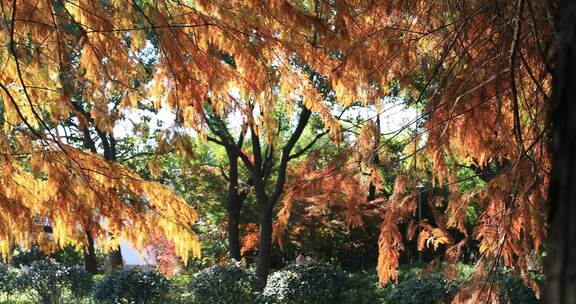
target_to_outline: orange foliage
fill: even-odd
[[[240,251],[242,256],[249,251],[255,250],[258,246],[259,236],[259,228],[257,224],[252,223],[248,223],[242,227],[243,234],[241,238],[241,247]]]
[[[338,156],[323,168],[317,168],[318,160],[318,154],[312,153],[306,160],[290,169],[288,183],[282,199],[282,205],[278,213],[278,220],[274,228],[273,237],[282,248],[284,235],[289,231],[289,221],[294,204],[305,204],[307,210],[322,214],[328,210],[343,209],[343,217],[346,223],[352,227],[356,227],[363,224],[360,206],[366,202],[366,186],[360,181],[354,168],[347,163],[347,153]]]
[[[97,236],[104,250],[118,248],[120,239],[128,239],[138,250],[143,250],[154,241],[154,235],[160,233],[175,241],[175,252],[186,261],[189,251],[198,257],[200,253],[197,237],[189,228],[197,219],[195,211],[191,208],[169,188],[154,182],[146,181],[122,166],[102,160],[98,156],[61,145],[62,153],[55,150],[19,150],[29,152],[31,156],[33,172],[28,172],[17,162],[6,154],[2,162],[1,177],[0,181],[4,190],[0,196],[0,215],[3,219],[0,229],[0,241],[3,257],[8,258],[13,245],[18,244],[28,247],[34,242],[43,244],[45,249],[51,250],[54,245],[62,248],[71,242],[79,247],[85,240],[84,229],[88,228]],[[49,224],[53,231],[51,236],[46,235],[42,229],[44,224]]]
[[[39,241],[35,224],[47,219],[56,226],[54,237],[60,245],[69,238],[81,242],[76,227],[87,224],[126,237],[141,245],[148,241],[141,231],[160,229],[175,242],[178,255],[196,249],[195,238],[184,227],[196,218],[172,192],[158,184],[146,183],[126,169],[61,145],[53,134],[38,134],[48,127],[46,121],[62,121],[74,112],[69,100],[82,84],[86,102],[96,109],[90,113],[99,130],[111,131],[115,120],[104,109],[111,95],[122,92],[124,108],[149,100],[155,108],[169,107],[177,110],[179,123],[205,135],[203,104],[208,98],[220,116],[238,111],[243,119],[270,142],[274,135],[265,131],[279,125],[270,110],[279,105],[290,109],[301,99],[307,108],[318,114],[334,139],[340,139],[339,123],[305,73],[290,64],[293,58],[328,77],[340,105],[358,104],[382,106],[380,97],[390,94],[392,82],[399,83],[403,96],[425,107],[419,122],[423,122],[425,147],[422,153],[432,166],[434,186],[449,186],[448,212],[440,217],[439,227],[429,227],[421,238],[434,244],[451,242],[439,233],[452,226],[464,232],[464,209],[474,198],[483,211],[471,238],[479,240],[483,256],[517,266],[527,279],[527,260],[532,251],[539,250],[546,235],[545,213],[550,167],[546,115],[549,105],[554,32],[551,1],[364,1],[354,0],[316,1],[226,1],[164,2],[154,5],[122,0],[108,2],[82,0],[56,5],[49,1],[28,2],[3,0],[3,19],[10,22],[9,29],[0,31],[0,38],[11,48],[0,53],[4,124],[0,143],[2,147],[2,189],[0,193],[0,246],[4,251],[16,242]],[[348,223],[355,225],[362,223],[355,207],[362,201],[359,181],[345,169],[328,168],[319,170],[304,165],[291,175],[298,180],[287,187],[275,239],[286,229],[292,203],[299,201],[313,202],[320,209],[338,205],[346,210]],[[379,276],[382,282],[395,278],[399,251],[404,247],[397,225],[415,211],[416,194],[409,192],[407,177],[400,175],[393,193],[386,203],[380,239]],[[483,170],[507,162],[478,194],[459,194],[457,190],[456,160]],[[146,49],[145,32],[155,35],[158,41],[158,60],[150,80],[133,53]],[[34,156],[30,165],[48,175],[48,179],[33,177],[11,154],[23,151]],[[143,213],[120,197],[127,193],[134,200],[147,202],[151,211]],[[372,125],[362,130],[359,141],[374,141]],[[364,159],[380,148],[365,144],[360,154]],[[73,56],[80,56],[73,71],[67,66]],[[233,64],[222,61],[224,52],[233,58]],[[382,178],[375,173],[371,178],[377,182]],[[16,152],[9,146],[22,145]],[[89,171],[94,167],[105,174]]]
[[[417,205],[416,200],[419,194],[407,192],[408,182],[405,175],[399,173],[394,186],[394,191],[386,203],[381,228],[379,240],[378,274],[381,282],[387,282],[392,279],[397,282],[398,278],[396,270],[399,264],[399,253],[404,248],[403,243],[403,239],[399,229],[398,224],[404,221],[416,211]]]
[[[157,269],[162,273],[170,276],[174,274],[176,270],[179,265],[179,261],[175,253],[175,248],[174,243],[169,240],[163,235],[155,235],[153,241],[146,250],[146,254],[152,263],[156,265]]]

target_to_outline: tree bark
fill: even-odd
[[[108,264],[110,269],[108,270],[114,270],[123,268],[123,260],[122,256],[121,249],[119,246],[118,249],[110,251],[108,254]]]
[[[272,243],[272,231],[273,209],[273,205],[268,203],[260,204],[260,226],[259,245],[257,261],[256,275],[259,284],[258,288],[262,288],[265,287],[270,268]]]
[[[227,226],[227,235],[230,257],[235,260],[240,261],[241,259],[240,230],[239,228],[241,208],[247,196],[247,192],[239,190],[238,158],[242,155],[241,149],[244,141],[244,134],[241,133],[236,143],[226,128],[226,124],[215,114],[213,107],[208,107],[205,117],[209,128],[219,139],[208,137],[209,140],[224,147],[226,151],[229,163],[228,180],[228,191],[226,201],[227,217],[228,221]]]
[[[228,149],[227,150],[229,161],[229,186],[227,200],[227,211],[228,219],[227,232],[230,256],[234,260],[239,261],[241,260],[240,239],[240,231],[239,227],[240,221],[240,214],[241,208],[246,196],[244,192],[239,192],[238,173],[238,158],[235,152]]]
[[[242,203],[238,194],[238,157],[235,152],[230,149],[226,149],[228,156],[228,162],[230,166],[228,170],[228,194],[226,206],[228,213],[228,245],[230,252],[230,257],[237,261],[241,260],[240,251],[240,210]]]
[[[551,144],[553,161],[549,194],[551,227],[548,242],[548,255],[545,261],[547,280],[547,285],[545,289],[545,297],[546,303],[555,304],[576,303],[576,118],[576,16],[576,0],[565,0],[560,2],[559,9],[556,63],[554,75],[551,120],[552,129],[551,136]]]
[[[87,239],[87,244],[84,248],[83,253],[85,270],[89,273],[94,274],[98,273],[98,265],[95,253],[94,238],[89,228],[85,228],[85,231]],[[92,138],[89,130],[86,126],[83,130],[79,123],[78,128],[82,129],[83,135],[83,141],[84,147],[88,149],[93,153],[97,154],[96,144]],[[81,106],[74,103],[73,104],[77,110],[82,110]],[[82,111],[79,111],[79,113],[86,113]]]
[[[90,230],[86,229],[87,244],[84,247],[83,253],[84,255],[84,263],[85,269],[88,273],[93,274],[97,274],[98,272],[98,266],[95,251],[94,240]]]
[[[240,261],[241,259],[240,231],[239,227],[240,213],[240,208],[239,204],[229,205],[228,210],[228,220],[227,229],[229,249],[230,257],[236,261]]]
[[[104,152],[104,160],[111,162],[116,162],[117,157],[116,152],[116,140],[112,134],[107,135],[103,132],[96,129],[96,131],[101,139],[102,144]],[[111,270],[122,269],[124,264],[120,245],[116,250],[109,251],[108,261],[109,259],[109,266]]]
[[[259,248],[257,261],[256,276],[258,280],[258,289],[262,289],[266,284],[271,264],[273,209],[280,198],[286,182],[287,167],[289,162],[293,157],[291,156],[292,150],[299,139],[308,123],[311,113],[310,109],[304,108],[300,114],[297,126],[282,149],[281,155],[277,170],[278,175],[271,195],[267,195],[266,190],[267,175],[271,172],[265,167],[270,163],[268,159],[263,160],[259,137],[251,126],[252,143],[254,156],[254,164],[251,171],[256,198],[259,204],[260,210],[260,225]]]
[[[380,116],[378,115],[376,119],[376,124],[377,132],[375,140],[373,146],[373,154],[374,154],[372,158],[373,164],[373,169],[371,170],[380,170],[380,161],[379,156],[378,149],[380,149],[380,143],[381,129]],[[369,185],[367,200],[367,203],[376,199],[376,192],[377,188],[374,184],[372,180]]]

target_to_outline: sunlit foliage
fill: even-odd
[[[306,66],[328,82],[332,98],[342,108],[355,104],[385,111],[385,96],[398,94],[422,112],[420,116],[399,130],[414,127],[413,149],[407,150],[415,165],[400,169],[393,194],[381,197],[383,216],[380,242],[379,273],[382,283],[394,278],[403,239],[397,227],[415,212],[419,181],[416,177],[428,173],[434,187],[447,187],[448,193],[444,211],[436,217],[437,227],[420,222],[419,247],[456,246],[447,230],[454,228],[480,242],[482,269],[494,265],[517,266],[526,280],[529,261],[539,250],[546,234],[545,203],[550,169],[546,117],[551,87],[551,59],[554,24],[551,18],[554,1],[362,1],[358,0],[302,1],[102,1],[32,2],[3,0],[1,40],[2,148],[2,189],[0,193],[0,239],[5,255],[14,243],[43,242],[46,237],[39,229],[46,223],[54,227],[53,242],[61,246],[67,241],[82,242],[78,227],[88,226],[98,232],[105,247],[114,247],[119,237],[133,240],[139,248],[148,242],[145,231],[158,229],[175,243],[178,255],[186,256],[187,251],[198,252],[198,245],[189,228],[197,216],[167,187],[145,181],[123,167],[61,143],[55,125],[77,111],[72,104],[74,94],[81,92],[84,102],[91,106],[90,116],[99,132],[112,133],[117,112],[107,110],[109,100],[121,96],[120,110],[146,103],[154,108],[169,108],[176,112],[176,123],[207,137],[206,104],[210,105],[216,117],[238,116],[242,136],[250,129],[267,143],[279,141],[280,120],[273,109],[283,108],[291,122],[298,104],[317,115],[333,140],[342,143],[342,128],[327,99],[314,85],[314,79],[300,67]],[[332,191],[338,181],[348,203],[360,201],[356,194],[364,181],[351,173],[323,168],[315,172],[305,165],[297,169],[306,180],[330,171],[321,183],[294,184],[285,194],[280,226],[289,218],[290,202],[324,200],[349,207],[349,223],[360,224],[352,205],[340,204]],[[386,143],[370,122],[360,130],[356,144],[361,170],[379,166],[365,160],[380,152]],[[468,166],[487,184],[473,193],[459,193],[458,166]],[[473,232],[466,231],[464,211],[473,202],[481,211]],[[369,181],[381,188],[381,171],[371,170]],[[312,187],[311,197],[299,197],[297,187]],[[239,155],[248,166],[255,161],[245,149]]]

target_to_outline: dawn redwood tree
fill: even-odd
[[[414,137],[414,145],[423,148],[414,157],[415,165],[399,173],[393,192],[385,203],[379,245],[380,250],[378,273],[382,283],[397,279],[396,269],[404,243],[398,225],[407,222],[417,208],[419,174],[427,174],[432,187],[442,187],[447,190],[445,199],[425,202],[433,207],[440,206],[435,226],[418,223],[413,226],[421,228],[414,237],[423,246],[444,247],[447,261],[459,260],[467,242],[478,242],[481,256],[478,276],[485,275],[484,269],[493,269],[502,265],[515,268],[532,287],[538,288],[529,275],[529,266],[541,251],[546,234],[546,207],[550,167],[550,155],[547,142],[547,118],[551,88],[551,62],[555,37],[553,14],[556,1],[515,1],[400,1],[356,2],[352,5],[346,1],[335,1],[335,12],[326,20],[344,40],[337,40],[343,62],[328,73],[338,96],[370,96],[367,92],[390,90],[391,84],[398,84],[405,96],[422,109],[421,115],[411,123],[421,125],[421,132]],[[472,168],[486,184],[470,193],[462,193],[457,164]],[[464,287],[458,301],[490,298],[494,294],[475,282],[485,282],[479,279]],[[478,210],[480,216],[471,232],[466,229],[466,209],[473,206]],[[333,37],[320,35],[318,45],[328,45]],[[461,242],[449,232],[454,229],[467,236]]]
[[[152,6],[140,1],[130,2],[81,1],[77,3],[49,2],[32,5],[23,1],[3,1],[3,16],[9,26],[1,34],[9,52],[3,53],[3,62],[10,63],[2,77],[3,101],[8,125],[27,128],[29,132],[20,132],[20,128],[10,129],[15,133],[33,139],[20,149],[39,157],[33,161],[39,177],[45,174],[49,183],[59,182],[60,187],[72,185],[66,178],[77,178],[76,193],[60,191],[71,196],[56,197],[67,204],[74,202],[85,203],[84,208],[68,206],[70,212],[64,220],[51,215],[53,192],[46,193],[34,206],[41,216],[46,213],[60,244],[68,237],[81,242],[74,225],[64,226],[81,220],[92,213],[99,219],[91,223],[90,230],[99,236],[106,249],[113,247],[118,241],[105,236],[104,231],[114,232],[133,241],[139,249],[146,245],[150,234],[137,232],[148,229],[159,229],[176,242],[176,253],[185,257],[188,251],[198,252],[196,240],[189,226],[195,219],[192,210],[175,206],[182,203],[182,199],[173,199],[173,204],[164,203],[166,198],[174,196],[172,192],[154,188],[156,184],[143,181],[108,158],[103,160],[91,153],[77,154],[81,152],[60,141],[51,128],[54,123],[67,119],[76,111],[71,100],[72,93],[82,86],[85,103],[93,106],[89,114],[98,130],[111,130],[115,119],[106,109],[108,100],[119,91],[123,92],[120,110],[135,107],[143,98],[150,98],[156,108],[165,107],[176,109],[178,122],[183,126],[195,129],[201,135],[206,133],[203,104],[209,97],[218,116],[237,108],[242,114],[252,142],[253,165],[240,155],[252,174],[255,193],[264,213],[262,253],[269,252],[272,208],[282,192],[289,155],[313,112],[318,114],[331,134],[337,136],[338,122],[331,114],[322,97],[300,72],[291,68],[292,53],[284,51],[293,48],[271,37],[287,24],[302,22],[309,28],[295,42],[302,44],[317,31],[311,26],[315,22],[290,5],[263,7],[246,1],[246,8],[268,17],[259,21],[248,18],[242,12],[212,3],[199,3],[189,6],[183,3],[171,3],[161,6]],[[260,141],[271,143],[276,134],[264,130],[273,130],[276,123],[271,110],[281,100],[300,112],[295,132],[281,149],[276,174],[277,182],[268,196],[265,188],[270,162],[263,163],[260,146]],[[19,201],[9,204],[4,213],[10,218],[15,214],[31,219],[1,230],[4,253],[15,243],[22,241],[39,242],[35,235],[26,235],[26,240],[14,238],[13,229],[28,231],[33,227],[30,206]],[[150,82],[138,55],[151,46],[158,50],[153,74],[155,78]],[[261,277],[267,275],[269,258],[262,257],[258,272]],[[27,167],[26,159],[9,158],[5,164]],[[146,206],[121,206],[126,195]],[[222,61],[224,50],[234,58],[234,67]],[[72,198],[80,193],[94,194],[100,198]],[[15,137],[2,136],[7,147]],[[61,158],[61,163],[50,161],[48,154]],[[13,177],[5,173],[7,189],[13,187],[8,182]],[[242,102],[229,92],[238,89]],[[43,186],[44,179],[27,179]],[[173,15],[173,10],[183,10],[188,13]],[[280,19],[266,12],[279,13]],[[267,154],[274,156],[274,149],[270,148]],[[68,63],[76,66],[73,70],[67,68]],[[132,229],[123,229],[128,221]],[[58,165],[59,172],[49,170]],[[61,176],[67,170],[73,174]],[[23,199],[9,196],[9,200]],[[73,54],[80,54],[76,61]]]
[[[232,258],[238,261],[242,260],[241,259],[240,225],[240,218],[242,206],[244,203],[248,194],[248,189],[240,189],[240,184],[237,149],[232,149],[229,147],[225,147],[229,165],[228,176],[228,188],[226,201],[227,215],[227,235],[229,247],[229,253]],[[241,144],[236,146],[241,147]]]
[[[195,212],[169,188],[158,183],[147,181],[125,167],[113,161],[113,155],[109,153],[103,157],[72,146],[62,140],[57,126],[70,118],[75,111],[72,96],[82,86],[85,100],[90,106],[90,119],[98,130],[110,135],[115,119],[108,109],[108,100],[119,92],[131,91],[127,79],[120,77],[110,77],[110,70],[102,74],[87,69],[81,55],[84,46],[91,45],[85,40],[89,34],[78,24],[61,1],[47,2],[33,6],[22,1],[2,1],[2,18],[8,22],[2,23],[1,40],[4,47],[0,57],[6,68],[0,80],[0,88],[2,103],[0,144],[2,153],[0,208],[0,251],[4,258],[10,258],[12,249],[17,243],[26,247],[36,242],[45,252],[71,244],[91,248],[87,232],[107,251],[117,248],[120,237],[127,240],[141,250],[154,241],[153,234],[161,234],[174,241],[176,254],[186,259],[190,253],[199,256],[199,244],[196,236],[190,228],[197,218]],[[145,71],[135,58],[121,51],[116,56],[101,58],[100,66],[137,67]],[[130,80],[134,83],[145,80],[146,76],[144,72],[140,75],[131,74]],[[53,234],[48,238],[43,229],[44,223],[48,223]],[[82,115],[77,115],[78,123],[82,123]],[[24,43],[24,36],[31,38]],[[28,51],[36,47],[35,53]],[[108,50],[114,48],[109,43]]]
[[[238,233],[238,222],[231,224],[232,220],[237,219],[237,213],[245,196],[239,197],[237,180],[238,176],[237,168],[239,159],[250,174],[249,182],[254,191],[259,208],[259,242],[256,275],[263,285],[267,278],[270,267],[272,244],[273,224],[275,215],[274,209],[283,193],[286,182],[289,162],[305,154],[320,137],[324,136],[326,132],[319,133],[313,140],[298,151],[292,151],[309,123],[312,112],[304,106],[300,104],[297,119],[294,126],[278,126],[278,130],[270,130],[266,132],[278,132],[281,136],[286,132],[287,140],[277,142],[267,142],[261,139],[254,126],[250,126],[247,132],[249,151],[243,150],[244,135],[240,133],[239,140],[235,141],[225,123],[212,110],[207,110],[206,120],[211,130],[218,138],[208,138],[226,148],[229,159],[230,172],[229,181],[231,189],[229,188],[228,209],[229,216],[228,232]],[[287,130],[282,132],[281,128]],[[280,144],[280,148],[275,147]]]
[[[232,259],[239,261],[241,260],[241,247],[240,224],[240,218],[242,207],[247,197],[249,191],[246,187],[241,190],[241,178],[239,172],[239,166],[238,161],[242,152],[242,147],[244,143],[244,133],[239,134],[238,140],[234,140],[231,134],[229,133],[224,121],[214,115],[208,114],[206,117],[206,121],[211,131],[215,134],[217,138],[210,136],[207,137],[208,140],[224,147],[228,161],[228,173],[226,177],[228,184],[228,188],[226,198],[227,222],[227,235],[229,250],[229,254]],[[246,186],[250,186],[250,179]]]
[[[87,213],[71,202],[80,195],[60,197],[48,192],[30,208],[16,182],[26,175],[27,159],[15,157],[14,146],[34,156],[54,155],[71,162],[55,171],[53,158],[41,157],[34,162],[43,174],[46,170],[50,185],[70,185],[67,179],[74,176],[77,188],[90,193],[113,193],[119,188],[150,196],[151,205],[186,224],[195,218],[188,212],[175,212],[180,209],[162,199],[154,201],[151,194],[168,192],[133,187],[128,178],[88,175],[103,186],[97,192],[79,184],[91,167],[105,167],[128,174],[112,162],[104,162],[65,146],[49,133],[45,134],[47,120],[59,121],[73,110],[69,103],[72,86],[59,79],[63,62],[70,61],[69,37],[79,35],[82,42],[78,73],[69,78],[89,85],[89,102],[101,105],[117,89],[127,92],[122,108],[134,107],[144,100],[151,100],[156,108],[167,107],[176,110],[179,125],[196,130],[203,137],[208,130],[204,103],[209,99],[217,117],[240,112],[251,152],[238,155],[250,174],[262,217],[261,250],[267,252],[268,215],[284,189],[285,171],[293,148],[313,113],[318,115],[334,139],[339,135],[340,124],[306,75],[292,64],[295,58],[327,78],[341,107],[360,101],[362,105],[373,105],[394,87],[400,87],[404,96],[422,109],[422,115],[412,123],[422,125],[427,135],[415,136],[414,141],[425,139],[421,152],[414,156],[416,163],[429,164],[433,186],[445,186],[450,190],[438,227],[423,229],[417,238],[436,246],[446,246],[452,260],[458,260],[460,244],[449,237],[449,228],[465,233],[466,207],[477,205],[482,211],[473,233],[466,239],[478,241],[485,266],[516,266],[529,282],[528,267],[535,252],[540,252],[546,234],[545,215],[550,163],[546,128],[551,86],[551,56],[555,39],[553,13],[557,1],[416,1],[265,1],[235,0],[224,3],[213,1],[163,1],[154,5],[144,1],[42,1],[35,3],[3,0],[1,41],[7,41],[1,60],[7,64],[1,79],[7,130],[1,137],[5,152],[3,190],[8,203],[0,203],[1,213],[14,226],[0,228],[3,249],[18,242],[10,230],[33,231],[32,209],[49,215],[61,243],[66,235],[78,240],[78,234],[71,226]],[[383,282],[397,279],[398,256],[403,246],[398,224],[415,212],[418,181],[409,174],[399,174],[394,191],[385,203],[380,238],[379,278]],[[509,161],[512,165],[475,193],[459,193],[455,160],[462,160],[482,170]],[[129,233],[134,241],[146,244],[134,232],[120,229],[124,219],[140,219],[139,224],[150,228],[148,218],[136,212],[117,216],[118,210],[127,211],[120,201],[87,199],[91,208],[108,217],[110,228]],[[291,108],[294,131],[285,141],[275,141],[278,120],[272,115],[277,107]],[[160,222],[182,253],[195,246],[184,229],[170,230],[168,220]],[[159,51],[150,82],[136,56],[152,45]],[[273,180],[265,178],[270,144],[283,142],[274,149]],[[105,110],[90,113],[101,128],[112,127]],[[50,212],[54,205],[76,211],[63,219]],[[265,278],[269,257],[261,256],[258,274]],[[28,178],[37,191],[45,184],[39,173],[36,179]],[[40,241],[37,235],[25,235],[26,241]],[[224,55],[234,58],[234,65],[227,64]]]
[[[548,254],[546,258],[546,284],[545,297],[546,303],[555,304],[561,304],[576,303],[576,223],[574,219],[576,215],[576,122],[574,118],[576,114],[576,1],[565,0],[559,2],[557,22],[558,36],[555,62],[554,81],[550,122],[551,126],[551,141],[553,157],[552,173],[549,197],[551,206],[549,219],[551,223],[550,234],[548,241]]]
[[[74,114],[79,115],[76,119],[70,121],[77,121],[75,127],[82,135],[82,143],[84,148],[96,155],[100,154],[99,153],[98,147],[93,137],[91,130],[94,130],[99,141],[103,157],[105,161],[115,162],[117,157],[116,140],[113,134],[108,131],[99,129],[94,125],[94,121],[87,110],[82,103],[81,91],[77,97],[72,100],[71,103],[75,110]],[[86,227],[86,243],[84,247],[84,251],[85,267],[87,271],[93,274],[98,272],[98,268],[95,254],[94,237],[90,229]],[[116,249],[112,249],[108,254],[108,269],[114,269],[122,268],[123,260],[120,246]],[[112,109],[116,109],[121,98],[115,98],[116,102],[111,103],[115,105]]]

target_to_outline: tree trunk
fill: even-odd
[[[551,138],[553,162],[549,197],[551,206],[550,215],[551,228],[548,243],[548,250],[549,254],[545,261],[547,284],[545,291],[546,303],[555,304],[576,303],[576,118],[576,16],[576,0],[564,0],[559,4],[558,35],[556,66],[554,76],[551,120],[552,126]]]
[[[90,229],[86,229],[87,244],[84,248],[83,252],[84,256],[84,263],[85,269],[88,273],[93,274],[97,274],[98,272],[98,266],[95,251],[94,240],[92,236]]]
[[[238,170],[238,156],[236,152],[231,149],[227,149],[227,153],[229,161],[229,186],[227,198],[227,209],[228,221],[227,232],[230,256],[234,260],[239,261],[241,260],[240,241],[240,231],[239,227],[240,219],[240,212],[247,193],[239,191]]]
[[[256,287],[261,290],[265,287],[271,263],[273,208],[280,198],[284,189],[287,177],[286,175],[288,163],[291,158],[291,153],[294,146],[301,136],[308,122],[312,112],[308,108],[303,108],[300,114],[298,124],[296,128],[282,149],[282,153],[280,159],[277,170],[278,174],[271,196],[266,194],[266,182],[273,165],[272,159],[273,153],[266,153],[266,159],[263,158],[262,150],[260,144],[260,140],[252,125],[250,131],[252,139],[253,155],[254,161],[251,170],[251,175],[256,199],[260,207],[260,227],[259,248],[257,261],[256,276],[258,283]],[[272,147],[270,147],[268,152],[272,152]]]
[[[240,240],[240,232],[239,228],[240,212],[240,208],[241,202],[239,202],[240,197],[236,196],[235,198],[229,199],[228,210],[228,225],[227,229],[229,248],[231,258],[237,261],[241,261]]]
[[[259,244],[256,273],[256,277],[258,281],[257,289],[262,289],[265,287],[270,267],[271,259],[272,238],[272,234],[273,204],[267,203],[260,203],[260,229]]]
[[[97,130],[103,147],[104,153],[104,160],[111,162],[116,162],[116,141],[113,134],[106,135],[106,133]],[[120,246],[115,250],[113,250],[108,253],[109,266],[110,270],[122,269],[124,265]]]
[[[123,260],[122,256],[121,249],[119,246],[117,250],[113,250],[108,253],[108,262],[110,270],[122,269],[123,267]]]
[[[376,199],[376,189],[375,185],[371,182],[370,182],[368,191],[367,202],[370,202]]]
[[[381,130],[380,115],[378,115],[376,119],[376,125],[377,131],[375,140],[373,146],[373,154],[374,154],[372,158],[373,164],[374,166],[372,170],[380,170],[380,162],[378,150],[379,149],[381,148],[380,143]],[[376,199],[377,189],[376,185],[371,181],[369,185],[367,200],[367,203]]]

